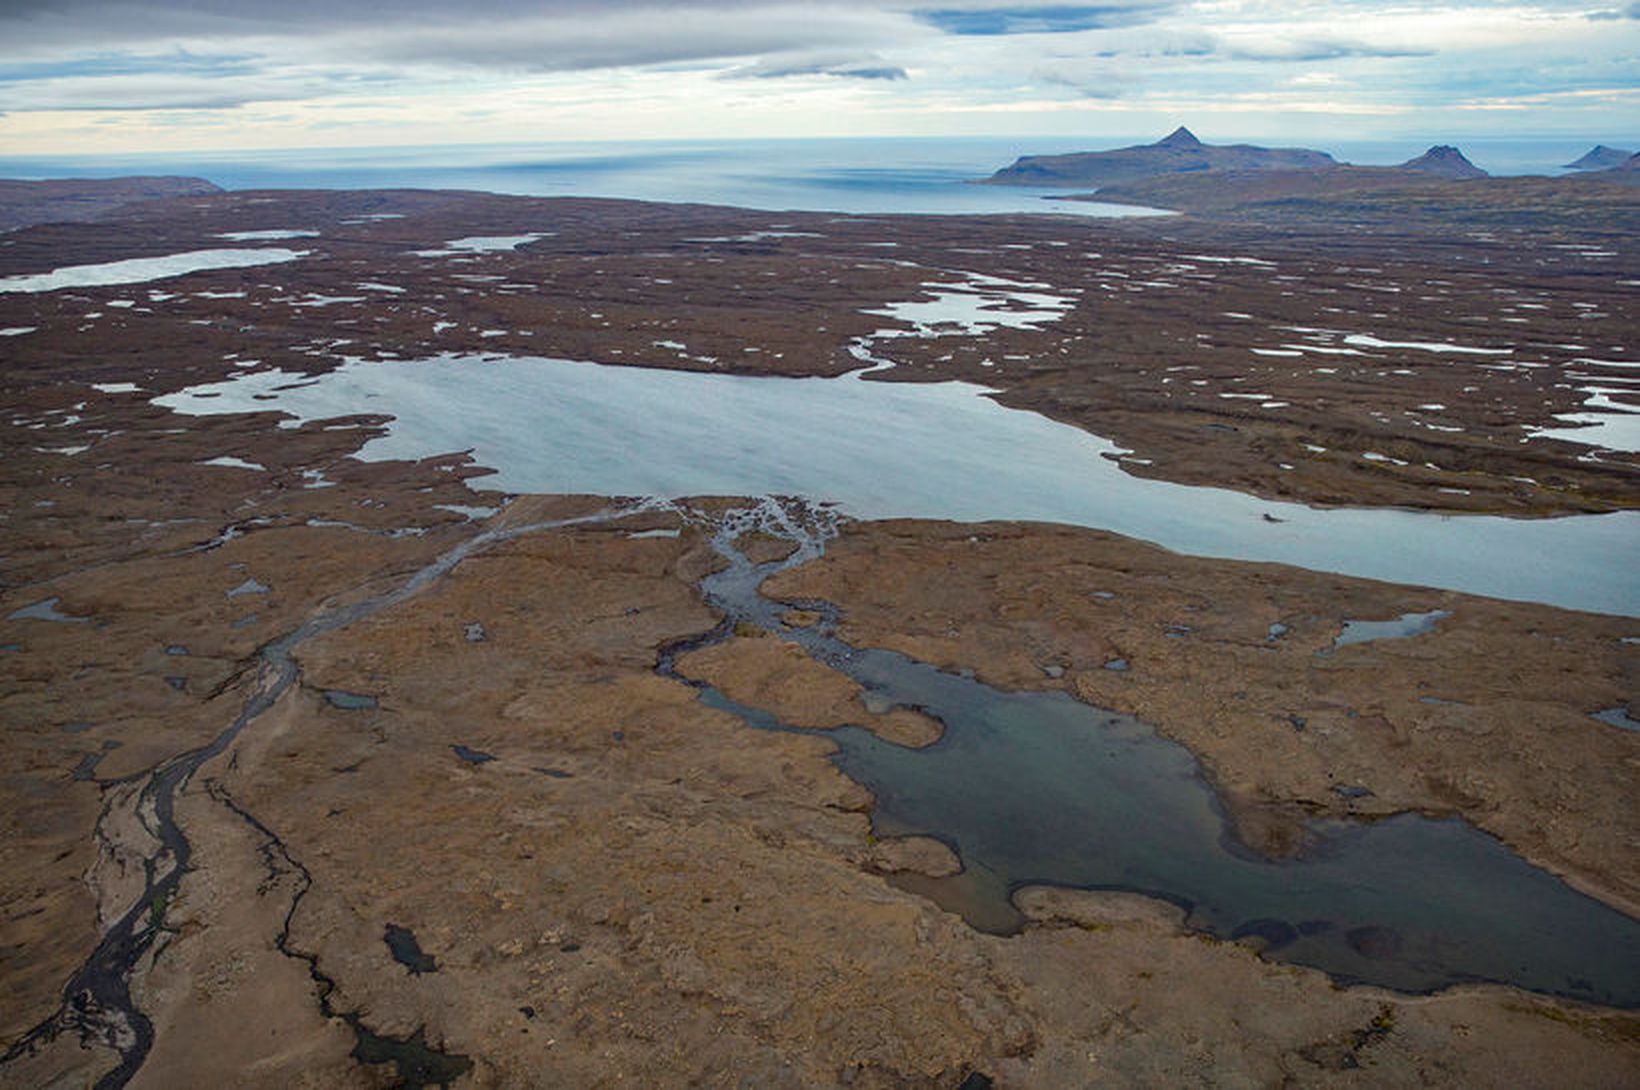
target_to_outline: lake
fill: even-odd
[[[387,434],[363,447],[365,459],[411,459],[470,449],[476,462],[498,471],[478,484],[518,492],[617,495],[795,495],[834,503],[861,518],[916,517],[969,521],[1017,518],[1107,529],[1194,555],[1287,563],[1315,570],[1640,617],[1640,512],[1544,519],[1443,515],[1384,508],[1318,508],[1129,475],[1112,460],[1120,448],[1102,438],[1031,412],[1006,408],[969,383],[886,383],[859,378],[754,377],[636,368],[555,359],[442,356],[419,361],[350,362],[313,378],[277,370],[255,371],[155,399],[156,403],[190,415],[275,410],[292,415],[287,424],[359,413],[391,415]]]

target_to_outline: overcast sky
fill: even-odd
[[[1640,136],[1640,3],[1633,0],[1451,0],[1445,3],[1386,0],[1111,0],[1096,4],[998,2],[989,0],[211,0],[0,0],[0,154],[646,138],[866,135],[1158,135],[1183,122],[1205,137],[1365,138],[1383,136],[1567,135],[1633,145]]]

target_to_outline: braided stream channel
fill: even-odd
[[[119,1062],[96,1082],[97,1090],[115,1090],[126,1085],[143,1065],[154,1045],[154,1024],[132,998],[132,975],[166,929],[164,912],[189,869],[193,848],[174,814],[176,798],[207,762],[222,754],[301,678],[295,653],[305,642],[348,626],[421,593],[472,554],[497,543],[549,529],[614,520],[648,509],[641,503],[576,518],[488,529],[449,549],[391,591],[323,612],[260,648],[255,659],[256,679],[238,715],[206,745],[178,754],[153,769],[120,781],[105,781],[105,802],[96,833],[105,847],[120,836],[111,830],[136,827],[148,837],[145,845],[120,844],[140,857],[144,890],[105,931],[96,948],[66,982],[60,1007],[0,1056],[0,1083],[7,1067],[66,1033],[115,1052]],[[291,923],[312,879],[271,829],[232,800],[216,781],[206,780],[204,789],[263,837],[262,855],[273,873],[294,877],[294,896],[275,946],[284,955],[306,963],[323,1015],[343,1019],[355,1035],[354,1057],[366,1064],[394,1064],[401,1088],[446,1085],[472,1067],[468,1057],[444,1053],[426,1044],[424,1030],[402,1039],[372,1032],[358,1013],[336,1009],[329,999],[337,984],[321,971],[317,957],[291,945]]]

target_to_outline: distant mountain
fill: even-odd
[[[0,179],[0,231],[13,230],[33,224],[90,220],[121,206],[137,201],[182,196],[193,196],[222,192],[219,186],[200,178],[164,176],[131,176],[106,179],[62,179],[35,181]]]
[[[1477,167],[1463,155],[1458,148],[1446,144],[1432,147],[1422,155],[1401,164],[1398,169],[1415,171],[1452,179],[1464,179],[1489,177],[1488,172]]]
[[[1119,202],[1213,216],[1241,218],[1333,218],[1344,220],[1358,213],[1364,220],[1381,221],[1420,215],[1458,219],[1492,215],[1525,222],[1560,214],[1546,210],[1534,213],[1531,202],[1539,198],[1582,213],[1592,206],[1610,210],[1613,216],[1633,216],[1624,196],[1599,195],[1595,181],[1640,183],[1640,155],[1632,159],[1633,167],[1583,173],[1571,178],[1494,178],[1471,162],[1455,147],[1438,144],[1419,156],[1395,166],[1359,166],[1335,163],[1320,169],[1273,169],[1162,174],[1101,188],[1082,199]]]
[[[1154,144],[1103,151],[1044,156],[1025,156],[985,180],[989,183],[1054,187],[1071,187],[1115,185],[1162,175],[1213,171],[1324,170],[1338,165],[1330,155],[1315,150],[1292,148],[1274,149],[1248,145],[1215,146],[1203,143],[1183,126]]]
[[[1565,165],[1565,169],[1580,170],[1603,170],[1621,166],[1636,153],[1603,145],[1597,145],[1579,159]]]
[[[1574,176],[1577,180],[1621,184],[1627,186],[1640,186],[1640,152],[1623,158],[1616,165],[1603,169],[1586,169]]]

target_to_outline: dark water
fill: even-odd
[[[367,710],[376,708],[378,704],[377,698],[371,695],[353,693],[341,690],[325,690],[323,694],[327,703],[338,709],[348,711]]]
[[[412,975],[437,972],[436,958],[422,950],[414,934],[410,929],[389,923],[385,927],[384,940],[394,960],[407,968]]]
[[[457,757],[464,762],[471,764],[479,765],[496,760],[495,755],[460,744],[454,744],[450,747]]]
[[[932,834],[956,848],[969,870],[949,893],[981,926],[1004,931],[1017,922],[1007,896],[1016,888],[1037,883],[1143,892],[1187,907],[1189,927],[1223,938],[1257,935],[1269,942],[1269,956],[1322,969],[1336,978],[1419,993],[1473,980],[1502,982],[1541,992],[1618,1006],[1640,1006],[1640,924],[1567,886],[1463,821],[1403,815],[1370,824],[1335,821],[1314,824],[1315,845],[1299,860],[1267,861],[1239,845],[1191,753],[1132,718],[1092,708],[1060,693],[1005,693],[887,652],[863,650],[850,658],[845,671],[880,695],[927,709],[947,724],[942,741],[922,751],[895,746],[857,728],[837,732],[839,768],[877,795],[874,825],[882,835]]]
[[[1186,909],[1188,927],[1222,938],[1255,937],[1271,958],[1319,968],[1337,979],[1418,993],[1481,980],[1612,1006],[1640,1007],[1640,923],[1573,889],[1463,821],[1403,815],[1373,823],[1329,821],[1312,824],[1310,845],[1300,858],[1275,861],[1241,846],[1193,755],[1134,718],[1080,703],[1063,693],[1007,693],[894,653],[851,647],[834,637],[831,624],[788,630],[779,622],[784,607],[759,597],[756,587],[775,571],[818,555],[827,531],[766,503],[757,528],[801,541],[802,548],[785,562],[753,567],[730,544],[744,526],[719,534],[718,544],[732,564],[701,583],[711,601],[729,616],[714,641],[748,620],[793,641],[863,686],[868,707],[913,706],[943,721],[944,737],[923,750],[900,747],[854,727],[822,733],[837,744],[836,765],[875,794],[874,829],[884,836],[930,835],[959,853],[965,872],[953,878],[909,883],[985,929],[1007,933],[1022,922],[1009,897],[1019,887],[1036,884],[1132,891],[1170,901]],[[788,729],[767,713],[739,706],[709,689],[703,698],[763,729]]]
[[[1134,214],[1132,207],[1070,204],[1045,199],[1060,191],[970,185],[1024,154],[1077,150],[1084,140],[1021,138],[941,138],[646,141],[202,152],[149,155],[22,157],[0,155],[0,176],[33,178],[155,173],[198,175],[228,189],[288,188],[357,189],[398,187],[464,189],[537,196],[585,196],[712,204],[775,210],[789,209],[865,213],[1037,213],[1086,216]]]

